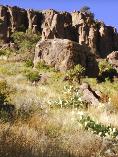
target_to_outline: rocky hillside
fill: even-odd
[[[104,57],[108,54],[114,51],[118,50],[118,34],[115,28],[110,26],[107,26],[102,22],[95,20],[94,20],[93,16],[90,16],[90,14],[77,11],[71,12],[73,13],[63,12],[58,12],[54,10],[45,10],[41,11],[27,10],[16,7],[4,6],[0,6],[0,39],[4,41],[5,42],[10,42],[12,33],[16,31],[25,31],[30,30],[34,33],[40,32],[42,35],[42,39],[55,39],[53,38],[69,39],[73,41],[77,42],[81,45],[85,44],[90,48],[92,53],[96,54],[97,56]]]
[[[72,13],[64,12],[59,12],[52,10],[40,11],[27,10],[16,7],[0,6],[0,157],[118,157],[118,33],[113,27],[107,26],[101,22],[94,20],[94,15],[90,12],[78,12],[76,11]]]

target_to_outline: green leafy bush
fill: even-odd
[[[26,74],[27,79],[32,82],[34,82],[37,81],[35,82],[39,81],[39,79],[40,77],[38,72],[36,71],[28,71]]]
[[[0,80],[0,105],[2,105],[7,102],[7,98],[9,94],[8,87],[6,81],[2,80]]]
[[[117,76],[117,72],[116,69],[113,68],[112,65],[110,65],[106,60],[102,60],[104,61],[99,62],[99,68],[100,72],[99,75],[97,79],[98,82],[111,81],[112,83],[114,76]]]
[[[26,51],[30,51],[34,48],[36,43],[40,40],[41,37],[40,34],[34,34],[30,32],[25,33],[23,32],[16,32],[12,34],[13,41],[18,45],[20,50],[18,51],[22,52]]]
[[[4,49],[0,50],[0,56],[8,56],[13,53],[12,49],[8,48],[6,49]]]
[[[99,65],[99,70],[100,74],[105,71],[108,70],[113,69],[111,65],[105,60],[101,60],[103,61],[100,61],[98,67]]]
[[[32,60],[30,59],[26,61],[25,64],[26,67],[33,67],[33,65],[34,65]]]
[[[49,70],[49,66],[46,65],[45,62],[41,61],[37,63],[36,67],[39,71],[41,69],[45,70]]]
[[[3,122],[7,122],[10,121],[13,116],[14,108],[14,106],[10,104],[9,105],[9,100],[10,92],[11,92],[6,82],[7,81],[1,80],[0,81],[0,120],[5,121]]]
[[[0,50],[0,56],[6,55],[6,52],[4,50]]]
[[[77,65],[72,69],[68,70],[66,76],[67,77],[69,81],[75,81],[80,83],[80,80],[83,75],[84,77],[85,72],[85,68],[83,67],[79,64]]]

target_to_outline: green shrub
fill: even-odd
[[[26,76],[29,81],[33,82],[38,81],[40,77],[38,72],[36,71],[30,71],[26,73]]]
[[[0,56],[6,55],[6,52],[4,50],[0,50]]]
[[[39,62],[38,62],[36,66],[37,70],[41,70],[41,69],[45,70],[49,70],[49,66],[46,65],[45,62],[41,61]]]
[[[7,102],[7,98],[9,94],[8,87],[6,81],[2,80],[0,80],[0,105],[2,105]]]
[[[36,43],[40,40],[41,36],[40,34],[34,34],[30,32],[25,33],[23,32],[16,32],[12,34],[13,41],[19,46],[19,52],[30,51],[35,47]]]
[[[110,65],[106,60],[102,60],[104,61],[99,62],[99,77],[98,75],[97,80],[100,84],[100,82],[109,81],[111,81],[112,83],[114,76],[117,76],[117,72],[116,69],[113,68],[112,65]]]
[[[32,59],[31,61],[30,59],[26,61],[25,64],[26,67],[33,67],[33,64],[34,66]]]
[[[0,56],[8,56],[14,52],[9,48],[5,49],[0,50]]]
[[[99,70],[100,74],[105,71],[111,69],[112,69],[112,67],[106,60],[102,60],[101,62],[100,60],[98,67],[99,65]]]
[[[68,70],[66,76],[67,77],[69,81],[75,81],[80,83],[80,80],[83,75],[84,77],[85,72],[85,68],[83,67],[79,64],[77,65],[72,69]]]
[[[2,122],[6,122],[10,121],[13,116],[14,108],[14,106],[10,104],[9,105],[9,101],[10,93],[11,93],[10,89],[7,84],[6,81],[2,80],[0,80],[0,120],[4,121]]]

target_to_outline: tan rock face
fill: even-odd
[[[75,12],[73,13],[72,14],[72,24],[75,28],[76,26],[76,29],[78,33],[78,37],[77,37],[79,44],[86,44],[90,47],[92,47],[94,45],[97,33],[95,32],[97,32],[96,29],[97,29],[94,21],[92,17],[91,17],[87,14],[86,14],[79,12]]]
[[[70,14],[66,12],[62,12],[62,13],[57,12],[54,10],[47,10],[42,12],[43,16],[42,27],[42,37],[43,41],[45,39],[51,39],[58,38],[65,39],[69,39],[73,40],[74,36],[73,38],[71,23],[72,23],[72,19]]]
[[[37,63],[42,61],[46,64],[50,66],[55,67],[55,69],[62,71],[64,71],[74,66],[75,65],[80,64],[86,68],[87,70],[87,74],[90,76],[96,76],[98,73],[98,68],[97,63],[95,60],[94,56],[90,53],[88,48],[85,46],[81,45],[76,42],[70,41],[72,40],[64,39],[50,39],[46,40],[43,40],[41,41],[36,45],[35,54],[34,64],[36,65]]]
[[[91,48],[91,52],[95,54],[99,54],[99,56],[106,56],[106,55],[114,50],[117,50],[118,48],[118,34],[114,28],[109,26],[105,26],[105,25],[99,22],[96,22],[92,17],[87,14],[86,14],[79,12],[75,12],[73,13],[72,14],[72,24],[75,28],[76,26],[77,38],[76,36],[77,42],[81,43],[79,44],[84,44],[89,45],[87,46]]]
[[[116,34],[113,27],[102,25],[104,24],[100,24],[99,33],[99,51],[101,56],[105,56],[111,52],[115,49],[117,49],[116,45],[115,44],[116,40],[117,40],[115,36]]]
[[[35,11],[31,9],[30,9],[28,10],[27,11],[28,25],[28,29],[32,31],[32,33],[37,33],[37,31],[41,31],[41,27],[42,13]]]
[[[7,33],[8,27],[7,20],[8,22],[7,15],[7,8],[3,6],[0,6],[0,39],[4,39],[2,40],[7,41]]]
[[[11,28],[12,33],[13,32],[17,30],[18,31],[22,29],[23,26],[25,30],[26,30],[28,26],[28,22],[26,17],[27,15],[26,10],[25,9],[21,9],[17,7],[8,7],[8,15],[10,20],[9,24]]]
[[[107,58],[110,64],[112,64],[112,66],[114,66],[118,71],[118,51],[115,51],[111,53],[107,56]]]

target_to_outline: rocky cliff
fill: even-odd
[[[55,39],[53,38],[67,39],[78,42],[81,46],[86,44],[91,50],[91,52],[101,57],[103,57],[110,53],[110,52],[118,50],[118,34],[115,28],[111,27],[112,26],[107,26],[102,22],[97,21],[93,19],[93,17],[89,14],[76,11],[71,13],[65,12],[58,12],[54,10],[47,10],[41,11],[27,10],[16,7],[2,6],[0,6],[0,39],[1,39],[5,42],[9,42],[11,39],[11,34],[15,31],[25,31],[30,30],[34,33],[40,32],[42,35],[42,40],[47,39]]]

